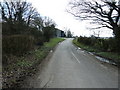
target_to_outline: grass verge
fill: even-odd
[[[43,43],[45,44],[42,46],[42,47],[35,51],[35,54],[38,59],[43,59],[51,49],[52,49],[60,42],[66,39],[60,38],[54,38],[50,40],[50,42]]]
[[[28,53],[28,54],[21,57],[11,56],[13,55],[9,56],[5,56],[9,59],[10,62],[6,65],[4,65],[2,69],[3,69],[3,73],[2,71],[3,76],[2,85],[3,83],[3,88],[15,87],[19,87],[20,82],[23,81],[26,76],[30,76],[34,74],[38,65],[40,64],[43,59],[47,56],[50,51],[51,50],[60,42],[66,39],[60,38],[53,38],[48,42],[44,43],[44,45],[37,49]]]
[[[90,52],[94,52],[96,56],[97,55],[100,56],[104,58],[109,59],[116,63],[119,63],[120,61],[120,55],[116,53],[112,52],[104,52],[90,46],[85,45],[78,42],[77,43],[77,39],[75,39],[73,40],[73,44],[74,44],[79,47],[85,50]]]

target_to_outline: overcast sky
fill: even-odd
[[[57,28],[60,28],[58,29],[64,30],[65,27],[70,28],[71,32],[74,32],[74,34],[80,36],[80,35],[85,36],[83,35],[88,36],[89,36],[93,34],[93,31],[88,30],[87,27],[88,26],[90,26],[89,23],[88,23],[84,21],[80,21],[75,19],[75,17],[74,17],[70,14],[66,12],[66,8],[68,7],[68,4],[70,0],[26,0],[32,3],[33,7],[35,7],[39,13],[43,16],[47,16],[54,20],[56,22],[57,26]],[[112,33],[109,29],[108,31],[102,32],[101,33],[100,37],[101,36],[107,37],[113,35],[110,33]]]

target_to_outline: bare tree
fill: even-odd
[[[70,13],[76,17],[82,20],[92,20],[93,25],[94,24],[98,24],[98,27],[96,28],[108,27],[106,28],[112,29],[114,34],[118,44],[120,40],[120,0],[119,1],[113,0],[75,0],[69,3],[70,7],[70,9],[66,10]],[[120,47],[120,44],[117,46]]]
[[[17,21],[21,21],[23,17],[23,14],[27,11],[28,5],[28,3],[27,2],[23,2],[20,0],[15,2],[14,0],[3,0],[5,1],[0,4],[2,11],[2,15],[3,19],[7,20],[5,21],[9,20],[11,20],[14,21],[12,20]]]
[[[73,35],[72,34],[70,30],[70,28],[67,32],[67,35],[65,35],[69,38],[72,38]]]
[[[31,21],[30,26],[37,27],[37,29],[42,31],[43,26],[44,28],[43,24],[43,20],[40,15],[34,16],[34,19]]]
[[[9,30],[6,31],[10,32],[9,31],[12,33],[17,32],[19,33],[25,31],[23,30],[28,30],[25,28],[29,27],[30,23],[36,18],[34,17],[38,17],[39,15],[35,8],[33,8],[31,3],[29,3],[24,0],[25,1],[19,0],[14,1],[16,0],[5,0],[1,3],[0,4],[1,9],[0,9],[2,13],[2,19],[3,23],[7,23],[8,27],[9,25]],[[4,28],[3,30],[5,30]]]
[[[50,18],[45,16],[43,19],[43,23],[44,27],[47,27],[52,25],[56,26],[56,23]]]

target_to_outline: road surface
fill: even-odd
[[[91,55],[84,51],[79,48],[79,49],[72,44],[72,39],[66,39],[66,40],[59,44],[49,61],[45,66],[40,74],[39,72],[37,76],[37,77],[32,80],[35,80],[30,83],[31,87],[38,88],[118,88],[118,71],[117,67],[108,64],[102,63],[96,59],[94,55]]]

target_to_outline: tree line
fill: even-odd
[[[2,26],[3,26],[2,30],[3,30],[2,34],[5,35],[23,34],[29,34],[33,31],[30,30],[35,29],[36,29],[37,32],[37,30],[42,33],[43,33],[43,29],[46,27],[48,27],[55,28],[55,24],[56,25],[54,21],[48,17],[44,17],[40,16],[39,12],[37,12],[37,11],[32,5],[32,4],[25,1],[17,0],[19,1],[9,0],[11,1],[7,0],[3,0],[5,1],[0,3],[0,4],[2,15]]]

